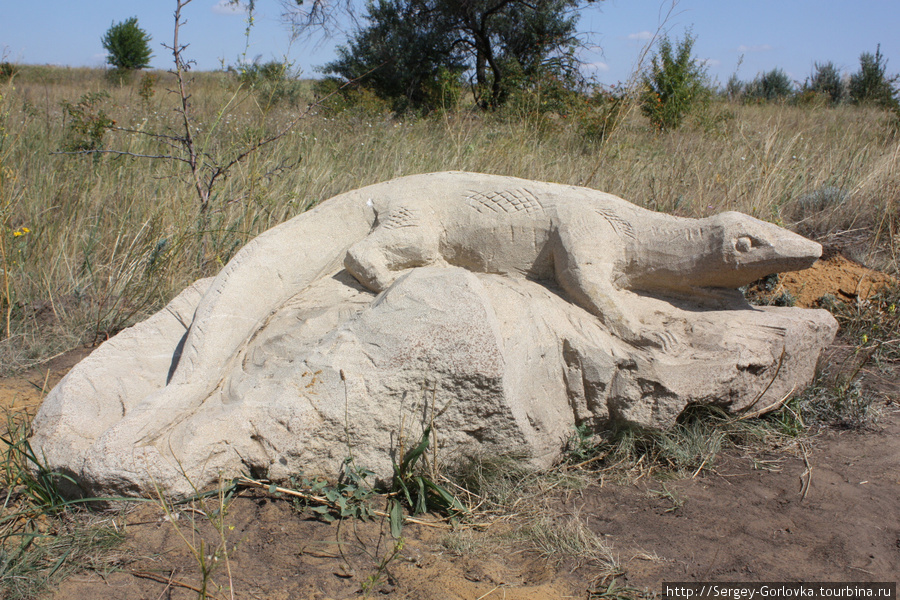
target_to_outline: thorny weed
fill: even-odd
[[[155,490],[157,504],[193,559],[199,572],[200,581],[197,590],[199,600],[206,600],[212,596],[211,589],[215,585],[220,592],[223,586],[213,580],[214,573],[224,564],[228,584],[224,587],[234,600],[236,592],[234,588],[231,559],[237,548],[237,543],[232,539],[234,526],[228,524],[228,507],[237,489],[236,482],[221,480],[214,492],[198,493],[192,497],[176,502],[166,497],[157,486]]]

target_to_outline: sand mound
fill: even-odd
[[[794,300],[793,305],[799,307],[817,307],[821,298],[829,294],[842,301],[866,299],[889,285],[897,284],[897,279],[887,274],[872,270],[839,254],[840,253],[825,256],[808,269],[802,271],[781,274],[753,284],[747,296],[762,303],[776,303],[787,294]]]

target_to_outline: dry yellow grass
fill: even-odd
[[[856,107],[740,106],[716,102],[705,115],[676,131],[658,135],[636,111],[630,111],[616,131],[601,144],[587,140],[576,119],[513,112],[491,116],[463,111],[427,118],[398,120],[386,114],[315,110],[289,134],[237,165],[216,191],[208,223],[199,220],[199,204],[183,163],[167,160],[56,154],[65,144],[72,120],[62,102],[76,103],[87,93],[108,93],[99,106],[121,127],[159,133],[177,130],[176,95],[167,92],[172,77],[161,73],[149,99],[139,95],[139,79],[125,86],[110,85],[100,71],[24,66],[16,79],[0,85],[0,173],[0,233],[4,236],[9,293],[0,290],[0,305],[11,300],[11,331],[3,322],[0,360],[5,370],[21,367],[81,341],[92,341],[152,311],[194,279],[215,273],[248,239],[320,201],[347,190],[399,176],[441,170],[468,170],[590,186],[610,192],[647,207],[686,216],[701,216],[724,210],[738,210],[792,227],[828,243],[853,241],[856,255],[881,268],[896,271],[898,204],[900,197],[900,143],[883,111]],[[236,82],[225,74],[197,74],[192,89],[198,139],[207,140],[210,154],[220,160],[295,117],[304,107],[283,102],[271,108],[263,95],[236,91]],[[156,155],[168,149],[156,139],[120,132],[106,132],[104,148]],[[24,226],[31,232],[13,237]]]

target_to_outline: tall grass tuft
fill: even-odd
[[[59,491],[58,483],[65,475],[50,472],[28,444],[27,417],[7,413],[4,436],[0,436],[2,451],[0,458],[0,583],[0,596],[10,600],[32,598],[42,589],[75,570],[95,568],[105,570],[110,568],[113,550],[125,537],[112,519],[88,515],[78,510],[79,504],[66,500]]]

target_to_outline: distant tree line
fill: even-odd
[[[899,93],[897,87],[900,76],[887,74],[887,62],[878,45],[874,54],[867,52],[861,53],[859,70],[845,77],[833,62],[815,63],[811,75],[801,84],[796,84],[780,67],[760,73],[750,82],[742,82],[734,74],[726,84],[725,93],[729,99],[753,102],[823,99],[826,103],[833,105],[844,103],[879,106],[897,110]]]
[[[527,111],[601,115],[591,120],[599,138],[605,136],[618,119],[626,97],[622,89],[605,90],[582,79],[578,56],[577,24],[581,8],[596,0],[367,0],[363,23],[337,51],[337,59],[319,69],[329,77],[317,85],[320,93],[339,92],[344,107],[364,102],[396,112],[426,113],[437,108],[452,108],[468,94],[467,104],[489,110],[524,103]],[[744,103],[782,102],[873,105],[888,108],[900,116],[900,76],[887,74],[887,62],[878,45],[874,53],[862,52],[858,71],[846,75],[832,62],[814,63],[812,72],[803,83],[795,82],[780,68],[758,73],[750,82],[733,75],[721,90],[709,79],[704,62],[693,54],[695,38],[689,30],[681,41],[662,36],[647,67],[639,75],[638,101],[642,112],[658,130],[676,129],[686,116],[718,96]],[[113,68],[126,73],[149,66],[149,36],[133,18],[113,24],[101,40]],[[265,95],[269,105],[287,98],[293,105],[299,101],[300,87],[287,63],[255,61],[233,68],[242,84]],[[314,23],[335,8],[321,0],[316,0],[307,17]]]

